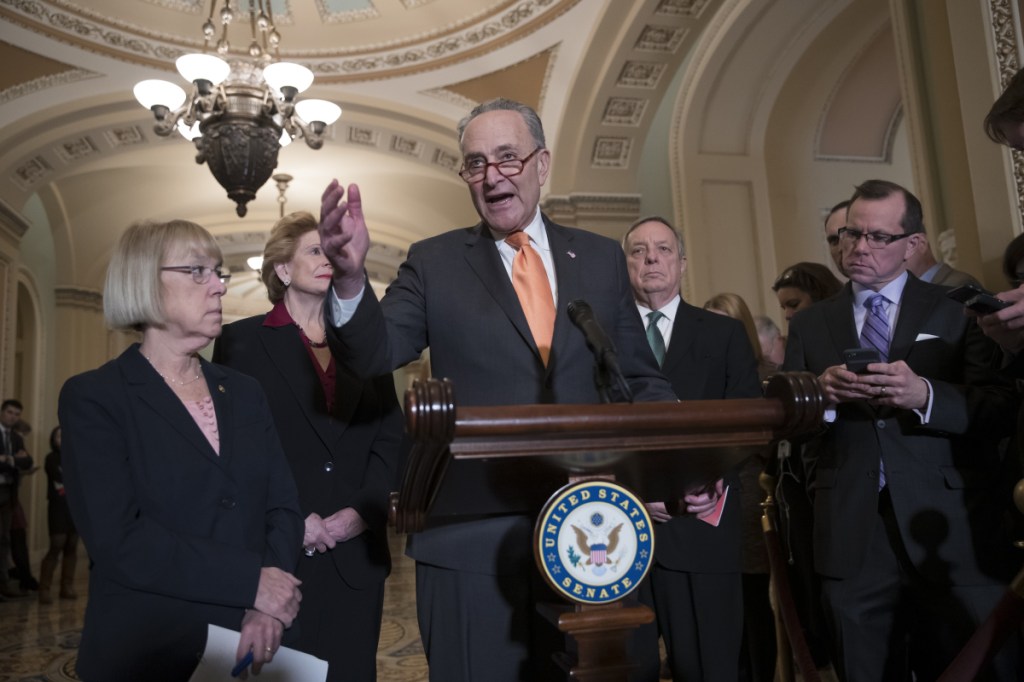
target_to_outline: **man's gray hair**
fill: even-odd
[[[655,215],[651,215],[640,218],[632,223],[624,235],[622,240],[622,244],[624,251],[626,248],[626,242],[629,235],[638,227],[644,223],[649,222],[656,222],[662,224],[671,230],[676,238],[680,260],[686,256],[685,247],[682,233],[677,229],[666,219],[660,216]]]
[[[545,137],[541,120],[535,110],[528,105],[506,98],[496,98],[478,105],[458,123],[457,128],[458,139],[461,146],[465,129],[473,119],[485,113],[493,111],[515,111],[521,115],[537,147],[546,148]]]

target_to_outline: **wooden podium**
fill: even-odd
[[[768,380],[764,398],[750,399],[622,404],[456,407],[454,386],[446,380],[417,381],[405,395],[407,431],[413,442],[398,493],[392,496],[391,516],[398,533],[412,533],[424,528],[429,518],[508,513],[536,515],[556,490],[575,480],[606,479],[628,488],[646,500],[665,500],[668,505],[678,504],[683,490],[717,479],[748,456],[782,439],[817,430],[823,422],[824,400],[815,377],[808,373],[781,373]],[[632,629],[654,618],[649,609],[641,606],[626,607],[619,601],[605,605],[577,604],[556,609],[538,604],[562,630],[577,639],[577,660],[568,662],[570,680],[626,680],[630,666],[624,644]]]

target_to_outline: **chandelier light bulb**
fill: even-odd
[[[221,23],[224,25],[230,24],[233,21],[234,15],[229,5],[225,4],[225,6],[221,8],[220,15]]]
[[[215,86],[220,84],[228,77],[231,67],[226,61],[214,55],[202,53],[185,54],[176,60],[176,67],[183,78],[192,84],[198,80],[207,80]]]
[[[168,81],[157,79],[148,79],[139,82],[134,86],[133,93],[141,105],[149,109],[160,106],[172,110],[178,109],[185,101],[185,91],[177,85]]]
[[[207,19],[203,25],[202,30],[204,37],[208,40],[212,39],[215,35],[216,30],[214,25],[211,20]]]
[[[309,123],[320,122],[326,125],[331,125],[340,118],[342,112],[342,108],[330,101],[315,99],[308,99],[297,102],[295,106],[296,113],[305,121]]]
[[[292,138],[286,130],[282,130],[281,137],[280,135],[279,142],[280,146],[283,148],[287,146],[292,143]]]
[[[286,87],[295,88],[296,92],[300,93],[308,89],[314,80],[314,76],[311,70],[299,64],[288,62],[275,62],[263,68],[263,78],[278,94]]]

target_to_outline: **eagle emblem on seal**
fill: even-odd
[[[604,516],[598,512],[591,515],[589,524],[581,524],[583,528],[574,524],[570,524],[575,534],[577,546],[581,554],[587,557],[583,564],[593,566],[593,573],[598,576],[602,575],[608,570],[605,566],[614,567],[618,560],[612,557],[618,546],[623,523],[620,523],[609,530],[604,528]]]

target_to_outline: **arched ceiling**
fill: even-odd
[[[786,32],[815,14],[817,0],[772,0],[769,15],[758,0],[272,0],[273,17],[281,36],[281,57],[310,66],[317,80],[305,95],[332,100],[345,109],[319,152],[294,143],[281,151],[277,171],[294,176],[287,190],[287,210],[318,210],[321,191],[331,178],[361,184],[374,245],[371,268],[378,284],[385,284],[411,242],[477,219],[456,170],[461,161],[454,133],[456,123],[474,104],[499,95],[533,104],[543,118],[554,163],[545,199],[568,201],[641,194],[637,170],[656,113],[664,102],[684,101],[671,87],[710,27],[725,23],[758,24],[762,16],[799,16],[780,32],[757,29],[742,38],[747,43],[786,44]],[[264,293],[241,264],[246,255],[260,251],[265,234],[279,213],[278,193],[271,180],[260,191],[242,220],[206,167],[195,164],[193,146],[179,138],[161,138],[154,133],[152,115],[134,102],[131,87],[144,77],[181,81],[172,64],[178,55],[202,48],[201,26],[211,9],[208,0],[0,0],[0,57],[7,66],[0,74],[0,209],[15,215],[36,195],[44,205],[53,235],[58,285],[99,291],[106,260],[118,234],[135,219],[183,217],[206,225],[218,238],[235,273],[226,307],[242,313],[265,309]],[[735,124],[727,102],[719,113],[706,106],[704,123]],[[236,52],[248,45],[248,31],[236,26],[228,37]],[[829,6],[852,4],[862,0],[827,0]],[[754,65],[766,50],[750,49]],[[232,5],[247,7],[249,0],[232,0]],[[652,131],[667,140],[668,129]],[[724,101],[718,92],[708,102]]]
[[[452,227],[477,221],[463,183],[454,172],[460,163],[454,125],[474,104],[499,95],[526,101],[540,111],[555,158],[556,178],[546,191],[562,195],[636,190],[611,177],[633,169],[652,115],[705,18],[720,0],[271,0],[272,17],[281,35],[280,56],[310,66],[317,78],[307,95],[336,101],[345,111],[319,152],[295,143],[281,151],[277,171],[294,176],[286,191],[287,210],[318,210],[321,190],[332,177],[361,184],[375,246],[389,254],[378,263],[383,282],[411,242]],[[138,218],[186,217],[207,226],[237,258],[260,249],[265,232],[279,214],[278,194],[273,181],[262,187],[242,221],[206,167],[194,164],[194,149],[182,139],[156,136],[151,115],[133,100],[133,83],[151,77],[180,81],[172,65],[177,56],[203,48],[201,26],[210,13],[210,0],[0,0],[0,57],[7,65],[0,77],[0,200],[15,215],[33,195],[41,197],[55,236],[55,256],[62,285],[99,289],[106,258],[121,230]],[[247,24],[236,19],[227,33],[234,54],[250,42]],[[232,294],[262,296],[243,270],[233,279]],[[232,0],[238,14],[249,0]]]

